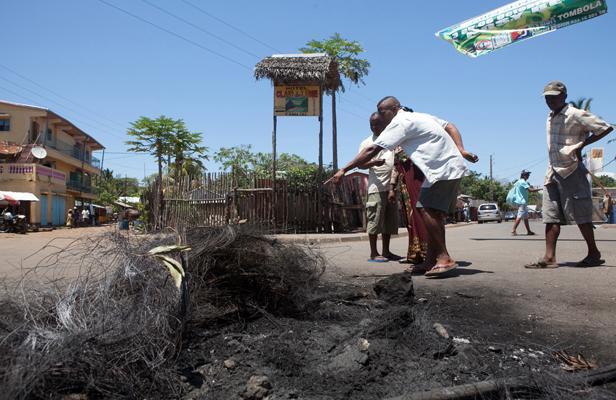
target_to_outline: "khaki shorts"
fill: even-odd
[[[380,234],[397,234],[398,232],[399,221],[398,214],[398,200],[393,204],[388,201],[388,192],[378,192],[376,193],[369,193],[366,205],[367,221],[367,233],[371,235]]]
[[[456,179],[452,180],[445,180],[436,182],[431,186],[426,188],[422,188],[420,194],[417,204],[417,208],[426,208],[433,209],[447,213],[455,212],[456,209],[457,197],[461,179]]]
[[[551,223],[563,225],[592,223],[593,206],[590,185],[587,179],[586,170],[579,168],[566,178],[561,177],[555,173],[550,184],[546,185],[543,194],[543,222],[547,224]]]

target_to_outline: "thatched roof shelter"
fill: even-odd
[[[268,78],[276,84],[320,84],[328,91],[335,91],[340,87],[341,83],[337,62],[325,53],[314,53],[310,54],[287,54],[273,55],[262,60],[255,66],[255,75],[256,79]]]

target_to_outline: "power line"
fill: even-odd
[[[46,108],[45,106],[44,106],[38,101],[31,98],[27,97],[20,93],[14,91],[0,85],[0,89],[12,94],[25,100],[39,107],[47,109]],[[77,118],[71,118],[74,120],[79,121],[80,124],[87,126],[89,126],[95,130],[98,130],[98,128],[84,121]]]
[[[175,14],[155,4],[154,4],[147,0],[140,0],[144,3],[158,10],[163,13],[168,15],[198,30],[217,39],[218,40],[240,51],[255,58],[260,59],[261,57],[241,47],[236,45],[220,36],[213,33]]]
[[[63,104],[50,98],[30,89],[14,82],[5,78],[0,76],[0,80],[1,79],[21,89],[29,92],[41,98],[53,103],[57,104],[62,107],[78,116],[82,116],[83,117],[88,118],[79,112],[74,109]],[[108,129],[114,130],[114,128],[99,121],[92,121],[95,123]],[[111,135],[119,138],[121,137],[109,131]]]
[[[242,30],[214,15],[201,8],[187,0],[181,0],[186,4],[190,6],[211,18],[225,25],[247,37],[264,46],[265,46],[278,53],[282,52],[274,47],[249,34]]]
[[[230,62],[249,70],[252,70],[252,68],[242,63],[224,55],[205,46],[171,30],[170,30],[139,16],[133,13],[108,2],[105,0],[96,0],[125,14],[130,16],[135,19],[152,26],[164,32],[182,40],[186,42],[207,52],[217,56]]]
[[[113,121],[109,118],[94,111],[74,101],[69,98],[58,93],[53,90],[48,88],[37,82],[12,69],[6,66],[7,65],[0,64],[0,67],[10,72],[24,80],[29,82],[42,89],[76,106],[77,106],[93,115],[97,115],[98,117],[115,124],[123,129],[126,128],[121,124],[117,123]]]

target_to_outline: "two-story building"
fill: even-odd
[[[73,208],[76,200],[88,205],[96,197],[92,183],[94,177],[100,174],[100,161],[93,156],[93,152],[105,149],[99,142],[65,118],[50,110],[45,108],[0,100],[0,147],[5,150],[0,152],[0,191],[27,192],[34,194],[41,201],[29,203],[27,213],[31,224],[39,224],[43,226],[64,224],[68,210]]]

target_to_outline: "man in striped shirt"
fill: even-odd
[[[599,140],[614,130],[611,125],[587,111],[577,109],[566,103],[567,89],[563,82],[553,81],[544,86],[544,94],[547,106],[551,111],[548,116],[546,129],[549,158],[548,168],[545,178],[545,189],[543,193],[543,221],[546,226],[546,251],[544,257],[534,263],[526,265],[527,268],[554,268],[558,266],[555,252],[561,225],[577,224],[588,246],[588,255],[576,265],[582,267],[598,266],[605,263],[595,243],[592,221],[592,201],[591,190],[587,177],[588,172],[582,163],[582,148]]]

